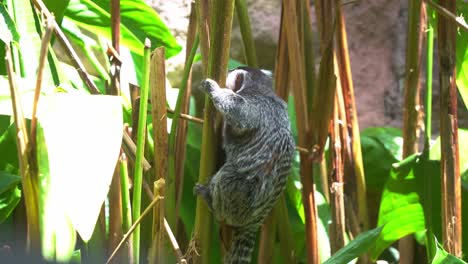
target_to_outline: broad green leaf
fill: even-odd
[[[102,205],[106,197],[118,157],[121,144],[123,127],[122,122],[122,107],[120,97],[104,96],[56,94],[42,98],[39,108],[38,117],[44,132],[45,143],[47,147],[50,173],[49,183],[52,189],[57,191],[56,197],[60,197],[60,206],[84,241],[88,241],[91,236]]]
[[[0,171],[0,223],[2,223],[10,214],[19,202],[21,195],[21,191],[17,188],[21,180],[20,176],[10,174],[6,172]]]
[[[366,185],[372,190],[380,193],[384,185],[388,178],[389,173],[392,168],[392,164],[399,161],[391,153],[389,149],[376,137],[364,134],[361,134],[361,148],[363,156],[363,160],[364,170],[366,178]]]
[[[467,32],[460,28],[456,38],[456,82],[458,89],[467,109],[468,109],[468,36]],[[468,2],[461,0],[457,0],[457,16],[463,16],[465,19],[468,18]]]
[[[468,150],[468,135],[468,129],[458,129],[458,137],[459,157],[460,161],[459,164],[460,168],[460,172],[462,176],[463,181],[468,185]],[[430,160],[441,160],[441,146],[440,135],[431,147],[430,150]]]
[[[143,55],[144,40],[146,37],[150,39],[153,47],[166,46],[166,58],[170,57],[180,52],[181,48],[176,42],[174,38],[156,12],[142,0],[124,0],[120,2],[121,6],[121,38],[122,44],[126,46],[133,52],[139,55]],[[71,0],[65,12],[65,16],[81,27],[86,29],[94,33],[102,35],[111,40],[110,15],[107,10],[110,10],[110,0]]]
[[[376,260],[383,250],[402,237],[425,229],[424,213],[422,202],[422,175],[415,175],[416,166],[421,166],[418,159],[419,155],[412,155],[404,160],[394,167],[390,173],[390,177],[385,185],[380,206],[378,221],[378,226],[383,226],[383,230],[371,250],[371,259]]]
[[[73,254],[76,242],[76,232],[62,207],[62,198],[58,189],[62,187],[52,185],[55,183],[50,176],[47,148],[42,127],[38,125],[36,144],[37,142],[38,170],[39,186],[40,190],[39,203],[42,255],[45,260],[52,262],[59,262],[64,263],[69,262]]]
[[[434,258],[431,263],[434,264],[467,264],[464,261],[450,254],[443,249],[442,245],[441,245],[438,243],[436,238],[435,237],[433,238],[436,242],[436,254]]]
[[[393,156],[397,160],[401,160],[402,156],[402,152],[403,140],[401,130],[396,128],[390,127],[373,127],[364,129],[361,133],[361,136],[371,137],[379,141]]]
[[[343,248],[336,252],[331,258],[324,262],[324,264],[345,263],[349,263],[349,262],[367,252],[379,236],[382,231],[383,227],[377,227],[377,228],[370,230],[363,233],[358,236]]]

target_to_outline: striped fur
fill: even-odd
[[[287,106],[285,102],[275,95],[272,89],[272,82],[271,78],[259,70],[243,67],[230,72],[227,79],[227,89],[221,89],[215,81],[205,79],[200,88],[208,93],[217,109],[224,116],[223,141],[223,147],[226,153],[226,162],[222,167],[211,179],[208,185],[197,184],[194,189],[196,193],[205,199],[217,219],[233,227],[234,231],[232,245],[225,258],[225,263],[250,263],[251,256],[255,243],[256,233],[284,189],[294,156],[294,142],[287,113]]]

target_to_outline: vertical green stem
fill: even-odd
[[[244,46],[244,52],[246,60],[247,65],[254,67],[258,67],[255,45],[252,37],[252,33],[250,21],[247,8],[246,0],[235,0],[235,7],[237,14],[238,19]]]
[[[123,207],[122,205],[123,225],[123,232],[125,233],[128,231],[132,224],[131,211],[131,205],[129,189],[128,172],[128,168],[127,159],[125,154],[122,154],[121,160],[120,163],[120,177],[121,183],[122,201]]]
[[[185,95],[187,84],[190,74],[195,55],[199,45],[200,40],[199,35],[196,35],[193,45],[188,58],[185,64],[181,83],[172,120],[171,128],[169,136],[168,171],[169,182],[175,182],[176,174],[176,140],[177,128],[179,121],[182,105],[182,101]],[[179,212],[174,212],[173,216],[174,219],[167,218],[169,224],[171,228],[175,228],[175,224],[177,220],[175,216],[179,214]],[[169,197],[166,194],[166,201],[173,198],[175,202],[176,197]],[[176,210],[175,207],[170,210]]]
[[[132,217],[134,222],[140,217],[141,209],[142,178],[143,176],[143,166],[142,161],[144,156],[144,152],[146,128],[147,111],[149,87],[150,54],[151,42],[146,38],[145,43],[144,57],[143,72],[143,76],[141,85],[139,113],[137,135],[137,149],[135,165],[133,199],[133,208]],[[137,226],[134,231],[133,236],[133,263],[138,264],[139,262],[140,254],[140,226]]]
[[[434,29],[430,21],[434,16],[434,12],[431,8],[427,8],[427,39],[426,60],[427,58],[426,67],[426,86],[425,109],[425,133],[423,157],[428,160],[430,153],[430,142],[432,129],[431,128],[432,106],[432,83],[433,59]],[[435,251],[436,247],[434,239],[434,235],[432,227],[432,203],[430,202],[431,194],[431,181],[436,179],[431,179],[425,176],[425,198],[424,196],[425,204],[425,220],[427,233],[426,238],[426,252],[428,261],[432,261],[435,255]]]

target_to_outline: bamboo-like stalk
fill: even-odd
[[[457,101],[455,61],[456,45],[456,29],[447,18],[438,15],[438,45],[440,72],[439,74],[440,90],[440,108],[441,166],[442,182],[441,186],[442,198],[442,235],[444,247],[448,252],[458,257],[462,256],[461,195],[461,183],[459,161],[458,136]],[[451,0],[442,0],[438,3],[450,12],[455,13],[456,9],[456,2]]]
[[[149,85],[150,53],[151,44],[148,38],[145,42],[143,73],[139,112],[139,119],[137,133],[137,147],[135,167],[133,191],[132,218],[134,222],[140,217],[141,205],[141,199],[143,171],[142,161],[144,154],[145,142],[147,109]],[[133,234],[133,263],[138,264],[140,260],[140,229],[137,225]]]
[[[178,196],[181,194],[182,181],[178,180],[178,194],[176,197],[176,188],[175,184],[177,177],[176,172],[177,170],[176,163],[178,159],[184,161],[184,156],[179,156],[182,153],[176,152],[177,147],[179,150],[182,146],[180,145],[184,135],[177,133],[180,125],[180,117],[182,108],[188,109],[188,104],[187,95],[188,80],[190,76],[192,64],[199,44],[199,37],[196,36],[185,64],[182,79],[181,86],[179,90],[179,94],[177,99],[171,126],[171,131],[169,135],[168,162],[168,181],[172,181],[172,184],[168,184],[168,188],[171,188],[171,194],[168,193],[166,200],[171,199],[171,204],[173,204],[173,209],[171,209],[173,215],[170,217],[166,217],[171,227],[175,228],[176,224],[179,206],[176,200],[180,201]],[[183,163],[179,163],[179,166],[183,166]],[[175,159],[177,154],[177,160]]]
[[[341,134],[342,130],[340,118],[340,108],[344,110],[344,106],[342,98],[341,89],[337,89],[335,99],[333,119],[330,125],[330,130],[331,134],[330,139],[330,155],[331,175],[329,184],[330,188],[330,195],[331,217],[332,222],[329,229],[330,231],[330,241],[331,253],[333,254],[345,246],[345,219],[344,196],[343,188],[344,186],[343,147],[343,143]]]
[[[210,23],[210,0],[195,0],[197,20],[197,26],[201,41],[200,46],[201,58],[202,56],[203,75],[205,76],[207,75],[209,55],[210,45],[211,40]]]
[[[292,1],[283,1],[283,18],[285,29],[288,48],[289,62],[291,78],[293,82],[293,90],[294,96],[298,130],[298,144],[301,146],[311,147],[311,140],[308,119],[306,96],[306,89],[304,63],[301,52],[301,48],[299,44],[300,37],[298,34],[298,25],[296,7],[296,3]],[[301,161],[300,166],[301,181],[303,186],[302,193],[306,222],[306,248],[308,263],[319,263],[319,256],[318,252],[316,207],[315,203],[312,163],[306,154],[300,154]]]
[[[152,234],[153,234],[151,247],[149,251],[148,258],[148,264],[163,263],[167,263],[166,254],[164,250],[165,241],[164,230],[164,224],[165,220],[164,215],[164,206],[161,202],[153,207],[153,229]],[[164,178],[158,178],[154,183],[154,195],[163,197],[165,186],[161,183],[165,183]]]
[[[212,3],[212,15],[210,27],[210,41],[207,76],[214,80],[222,86],[224,86],[227,73],[227,69],[234,4],[234,0],[214,0]],[[217,125],[214,121],[215,110],[213,105],[206,95],[205,100],[205,106],[200,166],[199,179],[198,181],[203,184],[207,183],[210,177],[214,174],[217,160],[216,152],[218,137],[215,132],[215,128]],[[197,197],[197,204],[194,235],[195,246],[200,249],[200,256],[194,256],[194,263],[209,263],[209,249],[211,234],[211,217],[206,204],[200,197]],[[199,28],[202,50],[204,49],[204,43],[208,37],[203,31],[205,28],[204,20],[200,19],[199,24]],[[204,0],[199,0],[197,6],[198,14],[205,12],[207,7],[199,4]]]
[[[129,180],[127,159],[125,153],[122,153],[120,160],[120,173],[122,205],[122,217],[123,215],[122,224],[122,228],[124,233],[128,232],[132,224],[132,213],[131,206]],[[132,242],[130,239],[127,243],[128,247],[128,261],[130,264],[133,259],[132,255],[133,251]]]
[[[28,134],[26,123],[22,109],[21,103],[16,81],[16,75],[13,69],[13,64],[11,56],[11,50],[9,44],[5,44],[5,60],[7,71],[14,118],[16,127],[16,134],[18,158],[22,185],[22,193],[26,210],[27,227],[26,240],[26,251],[33,254],[38,254],[40,249],[40,229],[39,220],[38,197],[38,178],[32,177],[30,165],[31,159],[29,149],[30,140]]]
[[[247,65],[254,67],[258,67],[255,45],[253,39],[250,21],[247,8],[246,0],[235,0],[235,8],[237,15],[238,19],[243,42],[244,52],[245,57]]]
[[[430,156],[430,142],[432,131],[432,89],[433,67],[434,41],[434,29],[429,21],[430,21],[430,17],[434,17],[435,12],[431,9],[428,9],[426,5],[424,5],[426,10],[426,23],[427,27],[426,34],[426,61],[426,80],[425,111],[425,120],[424,146],[423,155],[424,159],[428,159]],[[426,233],[426,248],[427,260],[430,261],[434,258],[436,246],[435,244],[432,223],[432,204],[431,200],[432,194],[432,181],[435,180],[425,176],[424,181],[425,195],[424,200]],[[430,175],[430,172],[425,172],[425,175]]]
[[[276,94],[286,102],[288,102],[289,92],[289,58],[287,41],[286,32],[286,21],[284,18],[284,8],[282,9],[281,18],[280,32],[279,36],[277,52],[276,56],[275,71],[274,78],[275,76],[275,88]]]
[[[350,161],[354,171],[354,173],[349,173],[355,177],[357,200],[358,216],[360,229],[364,231],[368,229],[368,218],[367,209],[366,188],[364,170],[362,157],[360,137],[360,132],[354,94],[354,87],[353,83],[348,50],[347,37],[344,16],[342,10],[342,5],[340,0],[335,1],[335,6],[337,13],[337,30],[336,34],[337,40],[337,53],[338,65],[340,76],[341,86],[343,91],[344,101],[346,112],[346,118],[348,125],[351,143],[351,150],[352,156]]]
[[[175,160],[175,174],[176,196],[176,206],[175,210],[176,214],[176,224],[175,231],[178,238],[181,242],[181,246],[185,251],[187,244],[186,246],[187,237],[181,237],[186,233],[181,231],[184,227],[180,224],[181,222],[179,218],[183,192],[184,180],[184,169],[186,153],[188,123],[186,118],[189,112],[190,98],[192,87],[192,71],[190,70],[187,77],[185,90],[182,98],[180,112],[180,119],[177,126],[175,148],[175,152],[179,158]],[[195,46],[199,46],[199,35],[197,35],[196,10],[195,3],[191,2],[191,11],[187,33],[186,50],[185,58],[186,64],[193,63],[192,50]],[[195,43],[196,38],[198,38],[198,42]],[[196,119],[202,122],[204,120]],[[180,85],[183,86],[185,82]],[[182,93],[182,90],[178,91]]]
[[[418,125],[419,107],[419,95],[421,48],[422,42],[420,26],[420,17],[422,4],[420,0],[409,1],[408,12],[408,33],[406,55],[406,74],[404,90],[403,125],[403,159],[418,151],[418,147],[417,140],[419,132]],[[400,263],[405,264],[410,264],[414,262],[414,252],[415,242],[413,236],[409,235],[399,240]]]
[[[108,195],[109,203],[109,236],[107,242],[108,253],[117,246],[123,235],[122,224],[123,223],[122,200],[120,172],[120,164],[117,163],[115,168]],[[110,68],[112,69],[109,74],[110,78],[109,95],[120,96],[120,72],[121,62],[119,58],[120,46],[120,0],[111,0],[111,20],[112,42],[112,47],[114,56],[110,56]],[[124,259],[125,252],[124,252],[117,258]]]
[[[153,239],[156,243],[156,263],[164,263],[164,252],[163,248],[164,244],[164,217],[168,218],[171,224],[175,225],[175,190],[174,181],[171,185],[167,182],[174,179],[169,179],[168,168],[169,163],[168,159],[169,143],[167,131],[167,121],[165,64],[164,47],[158,47],[153,53],[151,58],[150,77],[151,100],[153,128],[154,150],[154,168],[153,172],[156,180],[164,179],[167,184],[163,187],[154,185],[155,195],[164,196],[165,200],[160,202],[155,208],[153,219],[153,224],[152,229]]]

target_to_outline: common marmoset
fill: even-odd
[[[218,221],[225,223],[233,228],[233,240],[231,246],[224,259],[224,263],[228,264],[237,263],[250,263],[252,253],[255,243],[256,233],[284,189],[294,156],[295,146],[288,117],[286,103],[275,94],[272,88],[272,78],[260,70],[247,67],[240,67],[228,73],[226,89],[222,89],[215,81],[208,79],[202,82],[201,89],[208,94],[217,110],[221,113],[224,119],[223,130],[223,147],[226,154],[226,162],[216,174],[212,177],[207,185],[197,184],[193,191],[205,200]]]

